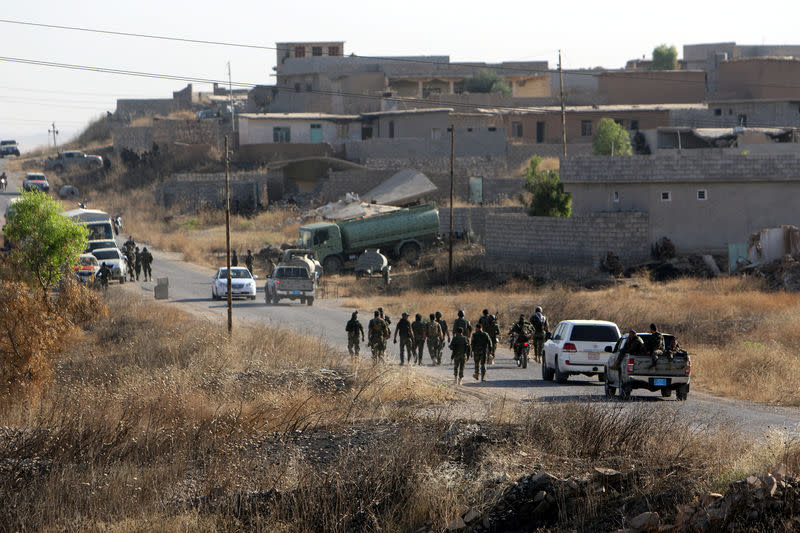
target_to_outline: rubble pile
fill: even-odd
[[[764,279],[770,288],[778,290],[782,289],[790,291],[800,291],[800,256],[793,256],[787,253],[782,259],[760,264],[742,266],[736,271],[739,273],[750,273]]]

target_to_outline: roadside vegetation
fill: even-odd
[[[543,285],[520,280],[512,281],[481,290],[481,279],[462,284],[454,290],[443,288],[410,289],[377,297],[370,293],[370,285],[353,284],[343,302],[344,306],[370,310],[383,305],[393,316],[403,312],[428,314],[440,309],[450,322],[458,309],[464,309],[467,317],[474,321],[484,308],[499,313],[503,331],[522,313],[529,317],[536,305],[542,305],[553,329],[560,320],[581,318],[611,320],[622,328],[644,331],[652,321],[663,331],[674,334],[693,357],[692,387],[722,395],[774,404],[800,406],[800,366],[796,346],[800,328],[800,293],[768,291],[760,280],[751,278],[684,279],[663,283],[652,282],[643,277],[598,290],[583,289],[556,283]]]
[[[36,394],[21,392],[0,411],[0,522],[8,530],[140,530],[409,531],[426,526],[438,532],[471,509],[489,521],[531,520],[523,501],[500,513],[515,488],[513,481],[543,470],[579,488],[540,524],[554,530],[615,528],[644,506],[673,518],[675,506],[742,474],[763,471],[780,462],[797,469],[798,453],[781,438],[755,445],[722,424],[696,431],[691,421],[675,411],[645,407],[628,411],[582,404],[509,406],[503,402],[469,399],[407,368],[364,365],[317,339],[265,327],[239,328],[230,339],[222,328],[181,312],[169,304],[144,303],[119,288],[106,294],[107,315],[94,314],[52,358],[53,372]],[[594,467],[617,469],[624,474],[625,484],[609,491]]]

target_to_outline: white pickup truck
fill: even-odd
[[[677,400],[682,401],[686,400],[690,389],[691,361],[689,354],[683,350],[674,348],[677,344],[673,335],[663,334],[665,345],[672,356],[664,355],[660,356],[654,365],[651,357],[644,353],[627,354],[624,349],[630,335],[626,332],[613,347],[605,350],[611,354],[606,365],[605,393],[607,397],[613,398],[619,389],[620,399],[628,399],[634,389],[645,389],[652,392],[659,391],[663,397],[669,398],[675,390]],[[644,340],[646,345],[649,333],[641,333],[637,335]]]

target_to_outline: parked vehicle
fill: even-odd
[[[288,249],[284,250],[281,261],[278,266],[299,266],[307,269],[312,276],[317,279],[322,275],[322,267],[316,259],[314,251],[310,249],[299,248],[297,249]]]
[[[105,263],[111,269],[111,279],[119,280],[120,284],[125,283],[128,273],[127,264],[121,251],[115,246],[104,248],[99,248],[92,250],[91,254],[95,256],[100,263]]]
[[[628,399],[634,389],[645,389],[652,392],[659,391],[663,397],[670,397],[675,390],[677,400],[683,401],[687,399],[690,388],[691,368],[691,360],[689,354],[684,350],[674,348],[676,341],[673,335],[663,334],[665,345],[668,349],[672,348],[673,357],[660,356],[654,366],[650,355],[642,353],[636,354],[620,354],[628,340],[630,334],[626,333],[613,347],[605,348],[610,355],[606,365],[606,379],[605,388],[606,396],[610,398],[614,397],[618,389],[620,399]],[[649,333],[637,334],[644,340],[646,345]],[[620,357],[622,361],[619,369],[615,368]]]
[[[17,142],[14,140],[0,140],[0,157],[4,157],[12,155],[19,157],[20,153]]]
[[[52,170],[59,174],[66,170],[77,169],[81,169],[86,170],[100,168],[103,166],[103,160],[101,156],[86,154],[80,151],[66,151],[59,154],[55,157],[44,159],[44,170]]]
[[[299,246],[313,250],[317,259],[321,262],[325,273],[338,273],[349,263],[354,262],[367,248],[376,249],[398,256],[410,263],[416,262],[424,246],[433,242],[437,239],[439,228],[439,219],[437,207],[433,203],[409,208],[404,208],[368,217],[351,219],[334,222],[322,222],[301,226],[299,232]]]
[[[98,210],[80,208],[65,212],[63,215],[87,227],[89,232],[88,241],[102,240],[113,241],[114,235],[111,219],[108,213]]]
[[[255,278],[246,267],[231,267],[231,296],[248,298],[252,300],[256,299],[256,289]],[[212,277],[212,282],[211,295],[213,300],[227,298],[228,291],[227,280],[227,268],[223,267]]]
[[[44,173],[27,173],[22,183],[22,188],[24,191],[37,190],[37,189],[48,194],[50,186]]]
[[[96,257],[91,254],[81,254],[79,257],[78,264],[73,268],[77,279],[84,283],[93,284],[97,273],[100,267],[100,265]]]
[[[583,374],[589,376],[597,376],[600,381],[605,380],[605,368],[609,355],[606,351],[606,347],[613,347],[620,337],[619,327],[613,322],[594,320],[566,320],[559,323],[551,337],[544,345],[544,355],[542,359],[542,379],[549,381],[555,379],[559,383],[565,383],[572,374]]]
[[[314,272],[303,266],[296,266],[280,263],[267,278],[265,285],[265,303],[277,305],[281,299],[297,300],[310,306],[313,305],[316,294],[316,276]]]
[[[93,240],[87,242],[87,247],[84,251],[84,253],[91,253],[95,250],[105,248],[113,248],[117,247],[116,241],[112,240]]]

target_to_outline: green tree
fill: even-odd
[[[465,91],[473,93],[498,93],[506,96],[510,96],[512,92],[509,83],[494,71],[484,69],[480,71],[472,77],[465,80]]]
[[[21,277],[27,281],[29,286],[40,289],[46,298],[48,290],[62,279],[63,275],[77,263],[80,253],[86,248],[88,232],[85,227],[61,215],[61,205],[44,193],[35,190],[23,192],[19,201],[14,204],[14,210],[4,229],[5,236],[13,245],[13,256],[19,263],[22,270]]]
[[[609,118],[603,118],[599,123],[593,139],[593,151],[595,155],[611,155],[628,156],[632,155],[632,149],[630,136],[626,129]]]
[[[673,70],[677,69],[678,65],[677,59],[678,53],[675,46],[669,46],[665,44],[661,44],[654,49],[652,54],[653,58],[652,65],[652,70]]]
[[[539,155],[535,155],[531,157],[529,166],[526,170],[526,181],[523,189],[532,195],[529,205],[528,214],[532,216],[569,217],[571,213],[571,193],[565,193],[557,170],[539,170],[542,159]]]

